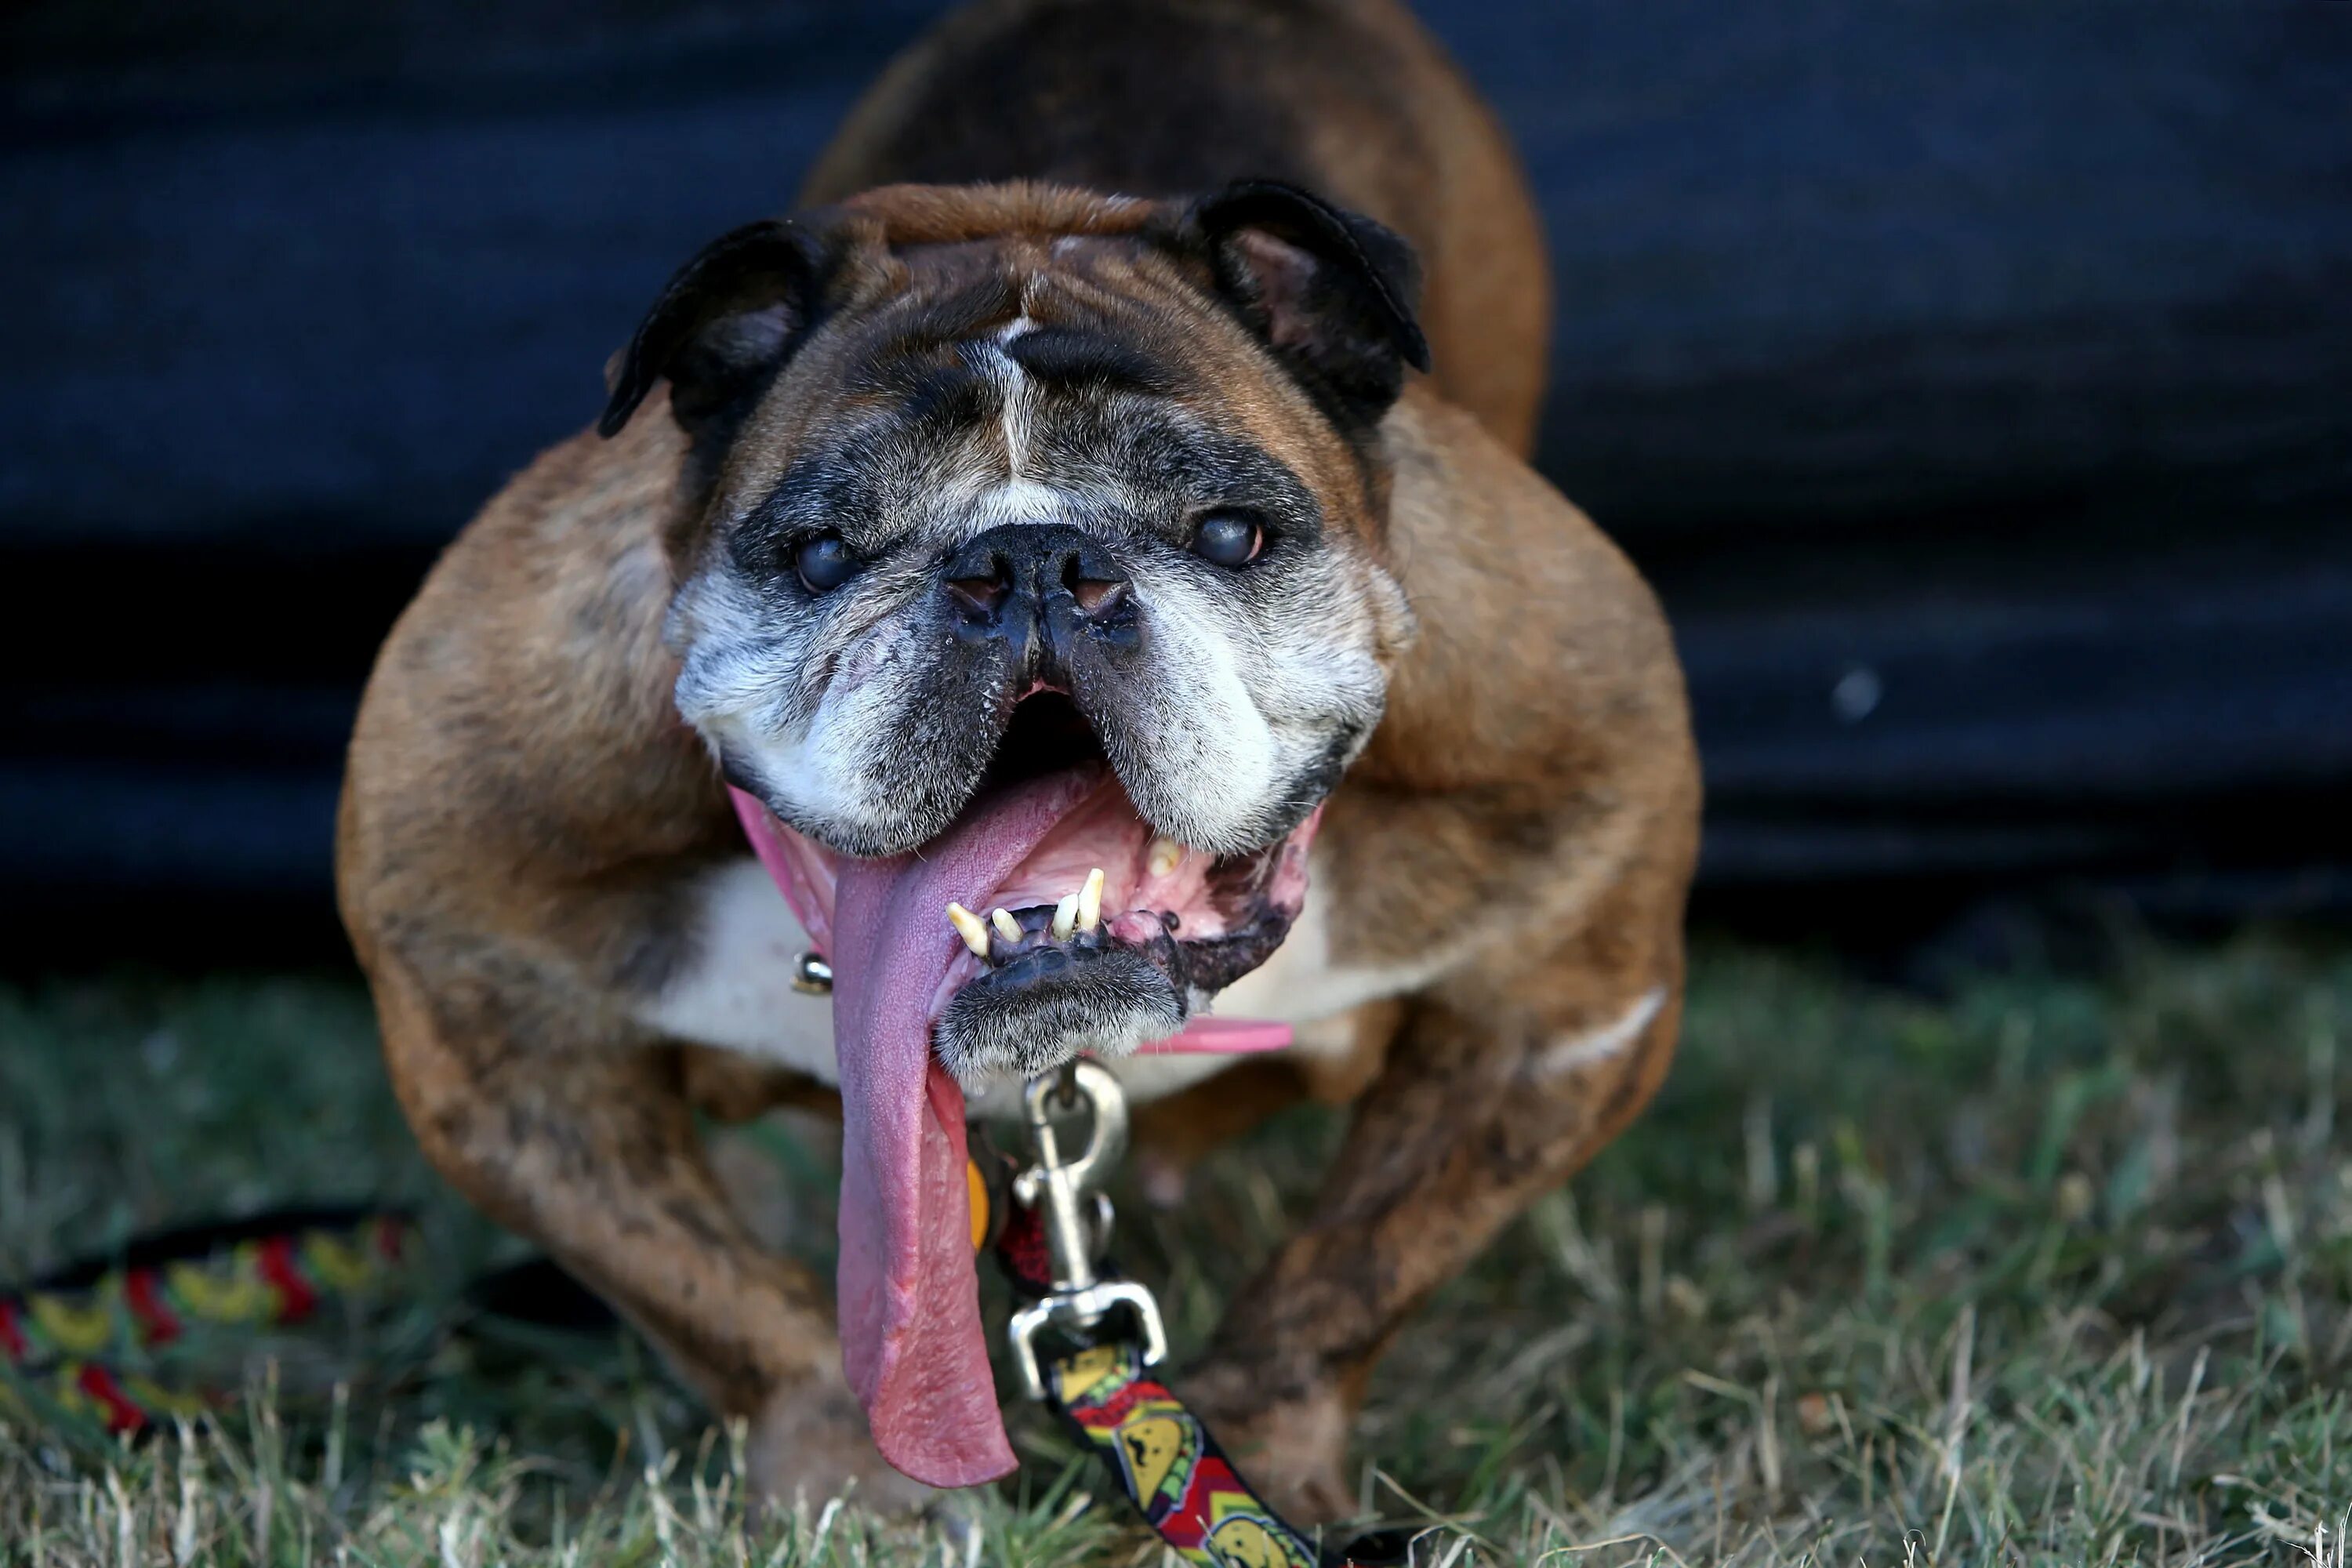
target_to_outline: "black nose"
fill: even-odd
[[[1046,651],[1060,651],[1064,637],[1079,632],[1102,640],[1132,641],[1134,626],[1128,576],[1097,541],[1073,526],[1056,523],[1010,523],[988,530],[958,551],[941,569],[943,590],[952,610],[958,633],[968,640],[1005,640],[1025,661],[1041,630]]]

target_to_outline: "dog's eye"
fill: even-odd
[[[1264,544],[1264,531],[1256,520],[1245,514],[1226,512],[1209,515],[1196,528],[1191,546],[1194,552],[1213,564],[1235,570],[1256,557]]]
[[[824,533],[803,542],[794,552],[794,565],[801,582],[812,594],[824,594],[838,587],[854,576],[862,563],[838,534]]]

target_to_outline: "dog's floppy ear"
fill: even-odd
[[[763,384],[814,314],[825,268],[826,246],[806,227],[788,218],[746,224],[710,243],[674,275],[644,319],[620,360],[598,430],[606,438],[619,433],[658,378],[671,381],[673,414],[688,432],[698,432]]]
[[[1237,182],[1193,205],[1185,224],[1205,246],[1220,289],[1284,362],[1353,435],[1370,431],[1402,389],[1404,365],[1427,372],[1430,350],[1414,313],[1420,279],[1418,263],[1409,244],[1384,226],[1338,207],[1302,188],[1268,179]]]

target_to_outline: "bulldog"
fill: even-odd
[[[1302,1091],[1354,1102],[1348,1138],[1310,1210],[1180,1384],[1276,1500],[1318,1519],[1347,1509],[1347,1430],[1377,1354],[1417,1306],[1531,1199],[1576,1172],[1653,1093],[1675,1037],[1699,789],[1680,675],[1659,606],[1622,555],[1523,462],[1539,391],[1549,303],[1538,227],[1507,146],[1436,46],[1391,0],[989,0],[951,16],[888,68],[821,162],[793,213],[723,235],[683,265],[609,367],[602,421],[539,458],[451,545],[385,642],[357,721],[340,823],[340,905],[375,997],[391,1080],[428,1157],[467,1196],[603,1292],[720,1411],[747,1419],[758,1482],[774,1494],[862,1480],[868,1500],[982,1482],[1012,1468],[978,1307],[964,1164],[967,1118],[1013,1105],[1020,1079],[1087,1053],[1121,1073],[1163,1173]],[[839,1106],[845,1138],[836,1289],[755,1243],[703,1156],[697,1117],[743,1118],[786,1100]],[[1290,1047],[1246,1064],[1154,1047],[1245,1026],[1287,1026]],[[795,987],[803,951],[830,961],[830,996]]]

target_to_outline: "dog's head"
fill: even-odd
[[[668,542],[678,582],[667,634],[682,664],[676,699],[736,785],[769,806],[787,839],[804,908],[843,944],[835,886],[870,862],[964,867],[958,955],[933,1001],[938,1058],[967,1082],[1161,1037],[1277,944],[1304,897],[1304,849],[1318,807],[1381,716],[1387,667],[1411,631],[1404,599],[1377,558],[1385,488],[1375,433],[1410,364],[1426,368],[1410,250],[1392,233],[1288,186],[1253,182],[1192,203],[1131,201],[1036,185],[887,188],[819,212],[743,227],[710,245],[671,280],[620,361],[602,429],[615,433],[659,380],[691,445],[684,499]],[[922,912],[936,941],[952,918],[942,906]]]

